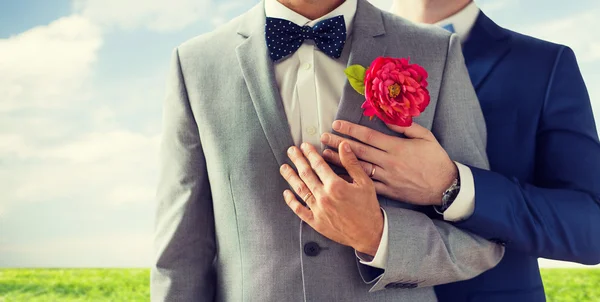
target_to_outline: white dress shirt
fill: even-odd
[[[344,85],[347,79],[344,71],[347,66],[347,57],[342,56],[338,59],[331,58],[319,50],[311,40],[306,40],[294,54],[275,63],[274,67],[276,80],[282,99],[294,143],[297,147],[305,141],[313,145],[322,152],[325,146],[321,144],[320,139],[321,133],[332,132],[332,124],[336,116]],[[288,20],[300,26],[314,26],[320,21],[341,15],[344,16],[348,37],[351,33],[353,20],[357,6],[357,0],[348,0],[327,15],[315,20],[311,20],[291,10],[276,0],[265,0],[265,12],[267,17],[278,18]],[[347,43],[346,47],[350,47]]]
[[[439,22],[434,24],[441,27],[451,24],[453,27],[455,32],[460,38],[461,42],[465,42],[469,36],[470,32],[474,25],[479,14],[480,10],[474,1],[473,1],[460,11],[453,15]]]
[[[320,134],[332,131],[332,124],[336,115],[344,86],[347,80],[345,73],[348,57],[347,50],[351,47],[349,37],[343,54],[338,60],[323,54],[310,40],[305,41],[299,49],[292,55],[275,63],[274,67],[276,80],[283,103],[294,143],[297,147],[303,142],[310,143],[322,151],[326,147],[320,143]],[[344,15],[347,31],[347,37],[351,36],[352,24],[357,6],[357,0],[347,0],[337,8],[328,14],[316,20],[311,20],[291,10],[276,0],[265,0],[265,12],[267,17],[286,19],[300,26],[313,26],[320,21],[341,15]],[[461,203],[474,203],[474,195],[472,175],[470,169],[457,163],[461,180],[461,191],[453,204],[444,214],[444,219],[454,221],[470,216],[472,212],[462,213]],[[382,210],[384,217],[384,230],[377,253],[373,259],[364,255],[357,255],[362,263],[375,267],[385,269],[386,265],[388,248],[388,231],[387,214]],[[463,188],[471,183],[471,191]],[[467,202],[460,202],[464,198]]]

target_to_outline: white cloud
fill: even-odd
[[[91,112],[90,117],[92,123],[95,127],[95,129],[100,128],[106,129],[107,128],[113,129],[118,127],[116,119],[116,112],[108,107],[101,107]]]
[[[538,262],[539,262],[539,266],[543,268],[586,268],[595,267],[600,268],[600,265],[593,266],[589,266],[576,263],[572,262],[567,262],[555,260],[544,259],[540,258]]]
[[[28,147],[24,137],[14,134],[0,134],[0,158],[7,158],[11,155],[17,158],[21,158],[26,157],[32,155],[26,153],[34,150]]]
[[[243,4],[243,0],[239,1],[232,1],[225,3],[220,4],[214,8],[214,12],[210,14],[211,16],[211,24],[216,27],[225,23],[229,21],[232,18],[228,15],[233,11],[239,11]]]
[[[393,0],[368,0],[370,3],[379,8],[385,11],[389,11],[392,6]]]
[[[119,130],[105,133],[91,133],[87,134],[78,140],[62,145],[36,151],[37,155],[49,160],[64,160],[76,164],[91,164],[108,160],[110,161],[121,156],[131,156],[138,157],[143,150],[153,150],[157,141],[158,137],[150,137],[127,131]],[[137,160],[132,163],[137,163]]]
[[[9,149],[16,148],[23,144],[24,139],[30,140],[34,139],[40,141],[54,140],[70,136],[76,129],[77,125],[75,125],[66,118],[54,111],[45,109],[39,110],[27,110],[26,114],[0,114],[0,144],[0,158],[11,152]],[[7,143],[3,138],[12,139],[15,144]]]
[[[29,107],[46,108],[59,106],[80,96],[82,86],[91,73],[92,66],[97,57],[97,52],[102,43],[102,39],[99,29],[87,19],[77,14],[59,19],[46,26],[37,27],[7,39],[0,39],[0,57],[10,59],[0,60],[0,112],[8,112]]]
[[[598,39],[598,28],[600,28],[600,18],[596,17],[600,14],[600,9],[595,9],[571,15],[566,17],[529,26],[522,28],[521,32],[535,37],[554,42],[567,45],[573,49],[577,55],[580,62],[585,63],[600,60],[600,39]]]
[[[127,0],[75,0],[77,13],[61,18],[45,26],[36,27],[6,39],[0,39],[0,56],[10,60],[0,60],[0,201],[0,218],[14,218],[14,212],[25,213],[18,221],[40,219],[40,214],[65,207],[69,210],[60,214],[69,221],[74,217],[90,218],[82,225],[73,224],[72,228],[82,227],[85,235],[105,229],[106,224],[118,224],[101,237],[61,239],[64,235],[60,229],[44,230],[37,235],[45,238],[32,244],[15,243],[14,238],[0,244],[0,262],[20,266],[147,266],[151,247],[151,231],[144,219],[152,216],[152,206],[155,193],[159,136],[157,132],[161,115],[153,115],[156,106],[160,106],[163,93],[164,75],[158,74],[147,79],[125,78],[121,88],[106,83],[107,78],[92,79],[104,37],[109,38],[110,29],[147,29],[159,32],[178,31],[204,18],[215,25],[229,20],[231,14],[250,1],[219,3],[215,0]],[[134,228],[138,231],[147,227],[148,234],[119,235]],[[130,130],[118,121],[124,121],[145,130]],[[15,233],[26,238],[27,230],[14,228]],[[55,225],[51,217],[42,217],[49,226]],[[72,204],[80,212],[70,212]],[[3,227],[16,227],[13,221]],[[109,214],[122,215],[116,219]],[[138,209],[137,213],[130,213],[131,209]]]
[[[155,188],[153,185],[143,186],[140,185],[136,186],[125,186],[117,187],[110,191],[107,195],[107,200],[111,205],[119,206],[127,204],[131,204],[146,203],[153,201],[155,194]]]
[[[481,9],[487,13],[491,13],[505,9],[508,7],[513,6],[519,4],[519,0],[476,0],[477,4]],[[377,7],[385,11],[394,11],[391,9],[396,1],[392,0],[367,0],[372,4]]]
[[[0,260],[0,267],[121,267],[147,267],[151,265],[152,255],[152,233],[143,233],[145,234],[126,233],[80,237],[54,238],[27,243],[15,244],[5,243],[0,246],[0,255],[4,255]],[[99,223],[109,223],[107,220]]]
[[[102,204],[119,205],[143,202],[151,202],[154,197],[155,179],[157,162],[159,135],[150,136],[123,130],[114,131],[89,133],[65,143],[58,142],[53,145],[48,146],[16,136],[5,135],[0,141],[6,141],[1,147],[1,159],[16,160],[20,169],[9,168],[10,173],[0,173],[0,178],[7,180],[0,183],[0,189],[3,193],[0,205],[8,212],[12,203],[37,203],[54,200],[79,199],[83,202]]]
[[[476,0],[477,4],[482,10],[483,11],[488,14],[507,9],[509,7],[514,6],[519,4],[519,0]]]
[[[103,25],[109,26],[116,26],[128,30],[132,30],[140,28],[147,28],[154,31],[163,32],[180,30],[193,23],[207,16],[211,16],[210,11],[212,0],[172,0],[168,1],[162,0],[75,0],[74,5],[75,9],[96,22]]]

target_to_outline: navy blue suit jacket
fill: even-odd
[[[506,251],[504,258],[497,267],[471,280],[436,287],[440,301],[533,302],[545,300],[537,259],[541,257],[596,265],[600,260],[600,145],[588,94],[572,50],[567,47],[543,41],[501,28],[481,12],[463,48],[464,56],[486,120],[488,133],[488,155],[492,171],[473,169],[476,197],[473,216],[456,226],[505,245]]]

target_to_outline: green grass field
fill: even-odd
[[[149,289],[148,285],[149,273],[147,269],[20,269],[0,269],[0,302],[45,302],[104,301],[118,302],[149,301]],[[549,302],[600,302],[600,269],[544,269],[542,273]]]

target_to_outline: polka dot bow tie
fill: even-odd
[[[346,29],[344,17],[340,15],[336,17],[324,20],[317,23],[314,27],[306,26],[301,27],[290,21],[276,18],[267,18],[266,27],[266,40],[271,59],[277,61],[295,53],[306,39],[313,40],[315,44],[322,52],[331,57],[336,59],[341,56],[346,40]]]

